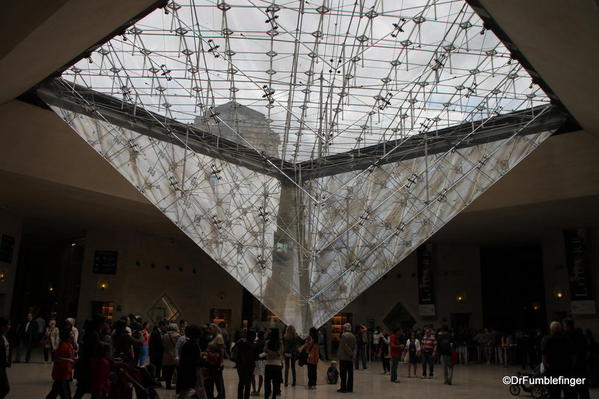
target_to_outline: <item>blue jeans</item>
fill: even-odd
[[[143,366],[145,365],[148,358],[149,351],[149,347],[147,344],[143,344],[140,350],[139,359],[139,366]]]

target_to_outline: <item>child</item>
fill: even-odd
[[[72,340],[71,329],[62,329],[59,333],[59,338],[60,342],[54,353],[54,357],[52,373],[52,377],[54,381],[50,392],[46,397],[46,399],[55,399],[58,395],[62,399],[71,398],[70,383],[73,376],[73,366],[76,358],[74,348],[71,342]]]
[[[339,372],[337,368],[337,363],[336,361],[332,361],[330,366],[327,370],[327,378],[328,384],[337,384],[338,379],[339,375]]]

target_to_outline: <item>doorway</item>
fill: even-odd
[[[545,295],[543,272],[542,251],[541,246],[534,245],[521,247],[481,248],[481,266],[483,317],[485,327],[502,330],[533,329],[546,326]]]

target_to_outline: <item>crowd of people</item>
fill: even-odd
[[[90,393],[92,399],[125,398],[149,399],[158,397],[156,389],[176,390],[177,398],[226,399],[223,371],[226,358],[231,361],[237,372],[237,398],[242,399],[263,395],[267,399],[279,397],[283,386],[296,387],[298,366],[306,369],[307,389],[317,389],[319,361],[329,359],[328,349],[323,342],[324,330],[312,328],[303,340],[291,325],[284,328],[251,328],[246,320],[231,338],[226,323],[197,325],[181,320],[177,322],[162,320],[153,325],[132,314],[111,322],[98,315],[78,329],[74,319],[44,321],[29,314],[11,334],[10,321],[0,318],[1,345],[0,354],[0,399],[9,393],[9,384],[6,373],[14,354],[14,362],[30,361],[32,348],[37,344],[42,347],[44,361],[53,363],[51,377],[53,381],[46,398],[79,399]],[[408,378],[433,379],[435,368],[442,368],[444,384],[452,385],[454,365],[468,362],[529,365],[540,375],[586,377],[586,383],[576,387],[556,386],[549,390],[553,398],[588,398],[590,367],[596,359],[597,347],[589,334],[575,328],[572,319],[562,323],[551,322],[549,334],[538,333],[533,339],[525,333],[507,334],[485,329],[468,335],[454,332],[446,326],[436,329],[431,327],[395,330],[391,332],[377,327],[372,332],[362,325],[344,324],[336,350],[337,361],[329,362],[325,380],[330,384],[339,384],[338,393],[354,392],[354,370],[365,369],[374,361],[382,363],[382,373],[389,375],[390,382],[399,383],[399,364],[406,364]],[[71,383],[74,379],[76,384],[72,395]]]

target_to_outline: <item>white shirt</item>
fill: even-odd
[[[3,335],[2,337],[4,342],[6,358],[8,363],[10,359],[10,350],[9,343],[6,337]]]
[[[379,345],[381,333],[380,332],[376,332],[373,336],[373,343],[376,347],[377,346]]]
[[[183,346],[188,340],[188,338],[184,335],[183,335],[179,337],[175,345],[175,352],[177,362],[180,358],[181,352]]]

